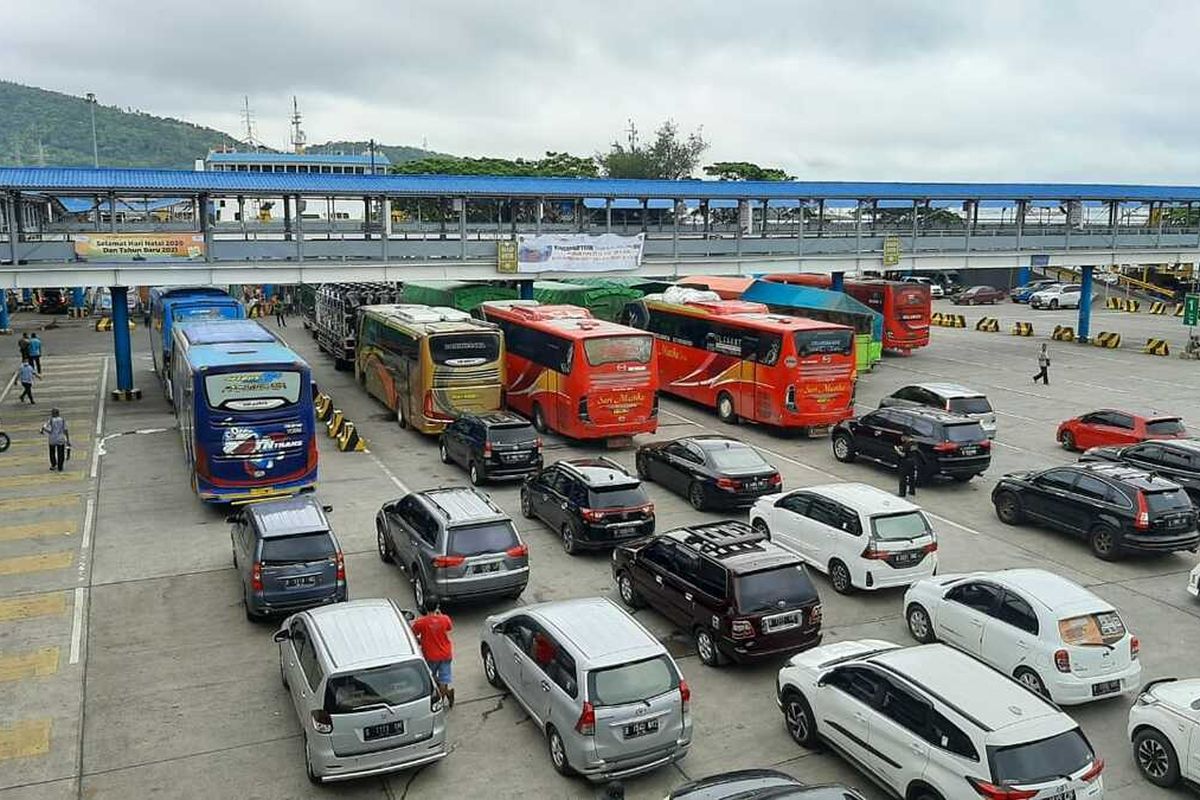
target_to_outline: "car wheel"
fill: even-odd
[[[783,708],[785,723],[788,732],[795,742],[803,747],[811,749],[817,745],[817,734],[815,718],[808,702],[800,693],[789,689],[783,696]]]
[[[573,771],[569,764],[566,753],[565,745],[560,735],[552,724],[547,729],[547,740],[551,761],[556,771],[565,776],[573,775]]]
[[[910,633],[915,640],[923,644],[933,643],[936,639],[932,623],[927,610],[919,604],[913,602],[906,611],[906,620]]]
[[[391,547],[382,528],[377,525],[377,549],[380,560],[386,564],[390,564],[394,563],[394,559]]]
[[[398,426],[402,429],[406,429],[408,425],[403,408],[403,400],[398,400],[396,413]]]
[[[1057,310],[1059,307],[1059,301],[1056,299],[1051,299],[1049,306],[1051,310]]]
[[[498,672],[493,654],[488,646],[485,644],[481,646],[481,652],[484,674],[487,681],[492,687],[499,689],[504,689],[504,683]]]
[[[578,545],[573,525],[569,523],[565,523],[560,532],[560,538],[562,547],[565,553],[569,555],[574,555],[577,551]]]
[[[535,428],[538,432],[543,434],[547,432],[547,427],[544,413],[540,405],[535,403],[532,409],[532,422]]]
[[[695,632],[695,636],[696,650],[701,662],[707,666],[714,667],[720,666],[722,660],[721,655],[711,634],[707,628],[699,627]]]
[[[832,444],[833,454],[838,461],[844,463],[851,463],[857,458],[849,435],[841,434],[834,437]]]
[[[525,489],[522,489],[520,496],[520,508],[523,517],[527,519],[534,519],[535,515],[532,506],[531,500],[528,493]]]
[[[451,464],[451,459],[444,440],[439,443],[439,455],[440,461],[444,464]]]
[[[846,565],[841,560],[833,559],[829,565],[829,576],[832,586],[836,592],[843,595],[847,595],[853,593],[854,589],[849,571]]]
[[[1051,699],[1043,680],[1032,669],[1026,668],[1019,668],[1014,673],[1014,678],[1022,685],[1034,693],[1046,699]]]
[[[469,466],[468,471],[468,475],[470,482],[473,486],[480,486],[486,479],[484,474],[480,469],[476,461],[472,461]]]
[[[627,571],[620,571],[617,576],[617,586],[619,595],[623,603],[627,606],[634,609],[642,607],[643,603],[634,586],[631,577]]]
[[[415,606],[423,613],[425,612],[428,599],[427,587],[417,565],[415,563],[410,569],[410,573]]]
[[[995,503],[996,516],[1005,524],[1010,525],[1016,525],[1022,523],[1024,516],[1019,499],[1014,493],[1005,491],[997,497]]]
[[[1106,524],[1099,524],[1092,529],[1089,535],[1089,541],[1093,554],[1102,560],[1108,561],[1115,560],[1119,554],[1118,534],[1112,527]]]
[[[317,775],[313,768],[310,748],[308,736],[304,734],[305,748],[305,760],[307,777],[310,782],[318,785],[322,783],[321,777]]]
[[[638,478],[643,481],[651,481],[649,474],[645,456],[639,453],[635,458],[635,467]]]
[[[717,396],[716,407],[717,415],[720,421],[727,424],[737,424],[738,420],[733,399],[731,395],[726,392],[723,392]]]
[[[770,530],[768,525],[764,519],[758,518],[753,521],[752,526],[753,529],[765,537],[769,540],[771,536]]]
[[[1134,738],[1134,755],[1139,771],[1150,782],[1161,787],[1170,787],[1176,785],[1180,778],[1180,769],[1178,759],[1174,749],[1169,740],[1158,730],[1151,728],[1140,731]]]
[[[1070,431],[1064,431],[1061,437],[1061,443],[1064,449],[1070,451],[1074,451],[1077,449],[1075,439],[1073,435]]]
[[[700,511],[704,510],[706,506],[703,488],[699,482],[692,482],[689,487],[687,496],[689,502],[693,508]]]

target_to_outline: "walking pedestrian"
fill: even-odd
[[[285,306],[278,294],[273,300],[274,311],[276,319],[277,326],[282,327],[286,327]]]
[[[898,496],[903,497],[907,495],[915,496],[917,479],[917,465],[915,449],[915,445],[909,437],[905,436],[893,447],[897,457],[898,477]]]
[[[42,372],[41,358],[42,354],[42,342],[38,337],[36,332],[31,335],[29,346],[29,359],[35,368],[38,375],[41,376]]]
[[[18,379],[22,386],[22,392],[19,398],[19,403],[23,403],[27,396],[31,405],[36,404],[32,392],[33,380],[37,377],[33,367],[30,361],[26,359],[22,363],[18,370]]]
[[[29,354],[30,342],[28,333],[23,333],[21,338],[18,342],[21,360],[24,361],[29,358]]]
[[[1050,358],[1048,354],[1046,343],[1042,343],[1040,351],[1037,360],[1039,368],[1039,372],[1032,378],[1035,384],[1041,379],[1044,385],[1048,385],[1048,368],[1050,365]]]
[[[66,458],[66,451],[70,446],[69,431],[65,419],[61,416],[58,408],[52,408],[50,417],[40,430],[48,435],[50,466],[50,471],[56,471],[62,472]]]
[[[449,635],[453,628],[453,623],[449,616],[441,612],[439,600],[435,599],[426,602],[426,611],[411,626],[420,643],[423,655],[428,664],[441,695],[452,708],[454,704],[454,689],[451,684],[452,680],[451,664],[453,656],[453,647]]]

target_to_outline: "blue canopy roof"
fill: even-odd
[[[882,341],[883,317],[866,305],[841,292],[799,285],[757,280],[742,293],[741,300],[764,303],[770,307],[778,307],[801,310],[814,310],[838,313],[871,318],[873,337]]]

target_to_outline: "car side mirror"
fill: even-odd
[[[230,514],[225,516],[225,521],[230,524],[240,524],[243,520],[243,514],[240,512]]]
[[[291,639],[291,635],[290,630],[286,628],[282,628],[273,635],[273,642],[280,643]]]
[[[402,609],[401,611],[402,615],[406,621],[410,623],[415,621],[416,617],[415,613],[409,609]]]
[[[333,505],[327,504],[322,505],[322,510],[326,513],[332,513],[334,509]]]

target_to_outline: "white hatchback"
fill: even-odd
[[[921,643],[941,641],[966,652],[1021,682],[1028,688],[1060,704],[1077,704],[1118,695],[1138,687],[1141,675],[1140,646],[1112,605],[1080,586],[1056,574],[1037,569],[1014,569],[987,573],[941,576],[916,583],[905,593],[904,610],[910,633]]]
[[[1129,713],[1127,732],[1133,747],[1134,758],[1140,772],[1147,780],[1161,787],[1173,787],[1182,781],[1200,785],[1200,679],[1179,680],[1166,678],[1150,682],[1139,694]]]
[[[751,525],[819,570],[828,574],[833,588],[844,595],[860,588],[869,590],[907,585],[935,574],[937,567],[937,538],[927,517],[920,507],[883,490],[862,483],[840,483],[808,487],[759,499],[750,510]]]

